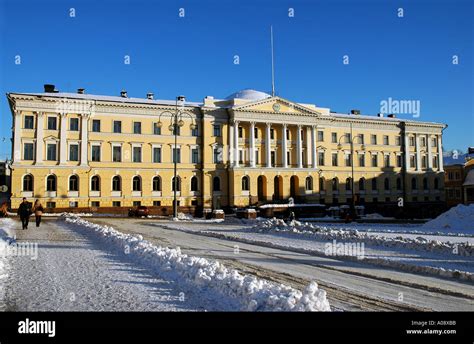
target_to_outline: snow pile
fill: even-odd
[[[4,295],[5,291],[5,284],[8,277],[8,257],[5,252],[6,246],[10,244],[12,235],[11,236],[10,229],[14,227],[15,223],[12,219],[6,218],[2,218],[0,221],[0,311],[4,311],[6,307],[3,303],[5,299]]]
[[[421,227],[424,229],[438,231],[458,232],[466,234],[474,234],[474,204],[468,205],[459,204],[459,205],[450,209],[436,218],[426,223]]]
[[[418,237],[414,239],[399,236],[397,237],[387,237],[361,232],[354,229],[332,229],[324,226],[316,225],[309,223],[304,223],[294,220],[287,224],[284,220],[275,218],[267,220],[261,221],[250,230],[264,233],[279,232],[290,233],[298,235],[302,235],[330,241],[332,240],[362,242],[368,245],[380,246],[394,248],[411,249],[444,254],[454,254],[464,256],[474,256],[474,247],[468,243],[457,243],[443,242],[436,240],[428,240],[422,237]]]
[[[111,227],[98,225],[71,215],[64,216],[66,222],[73,225],[79,230],[93,231],[104,241],[129,254],[133,258],[160,272],[171,279],[180,280],[186,283],[216,292],[226,297],[238,300],[242,306],[242,310],[253,311],[330,311],[330,307],[324,290],[320,290],[316,282],[311,282],[302,292],[282,284],[277,284],[248,275],[242,275],[236,270],[227,268],[218,261],[211,261],[204,258],[191,256],[181,253],[180,247],[173,249],[156,246],[145,240],[140,235],[134,236],[117,231]]]

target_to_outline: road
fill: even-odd
[[[358,263],[311,255],[239,242],[234,240],[217,238],[190,231],[193,227],[204,226],[190,222],[180,223],[151,219],[91,219],[89,221],[105,225],[110,225],[123,233],[140,234],[149,241],[162,246],[179,247],[188,254],[219,260],[228,266],[270,280],[283,283],[301,289],[312,280],[317,281],[321,288],[327,291],[330,304],[334,310],[355,311],[474,311],[474,289],[472,284],[430,276],[421,275]],[[209,228],[225,230],[226,224],[208,223]],[[185,226],[186,232],[179,228]]]

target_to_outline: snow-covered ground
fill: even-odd
[[[31,311],[36,310],[45,311],[54,310],[121,311],[129,310],[154,311],[238,310],[265,311],[283,310],[288,311],[330,311],[326,295],[315,283],[311,283],[302,291],[251,276],[244,275],[235,270],[227,268],[219,262],[182,254],[179,248],[172,249],[153,245],[140,237],[120,233],[109,227],[96,225],[77,217],[68,216],[63,219],[51,219],[44,222],[40,228],[26,231],[17,231],[18,242],[32,241],[39,244],[37,260],[30,257],[10,257],[11,273],[8,277],[5,299],[7,310]],[[7,228],[13,223],[18,228],[18,223],[10,219],[0,219],[0,228]]]
[[[9,243],[12,236],[12,230],[15,224],[13,220],[8,218],[1,219],[0,234],[0,311],[4,311],[6,308],[5,300],[5,296],[6,282],[9,275],[9,261],[8,257],[6,253],[6,247]]]

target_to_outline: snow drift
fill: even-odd
[[[157,270],[163,275],[204,289],[208,289],[225,297],[238,300],[244,311],[330,311],[330,307],[324,290],[319,289],[316,282],[311,282],[302,292],[286,285],[274,283],[251,276],[241,274],[236,270],[227,268],[218,261],[211,261],[204,258],[186,255],[182,253],[179,247],[174,249],[154,245],[143,239],[141,235],[134,236],[122,233],[110,227],[98,225],[70,214],[62,216],[66,222],[73,226],[78,230],[92,231],[104,241],[119,249],[129,253],[132,258]]]
[[[468,205],[459,204],[459,205],[450,209],[446,212],[440,215],[436,218],[426,223],[422,227],[423,229],[442,232],[454,232],[466,234],[474,234],[474,204]]]

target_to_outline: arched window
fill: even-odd
[[[79,187],[78,182],[79,184],[79,179],[77,175],[73,175],[69,177],[69,191],[79,191]]]
[[[307,191],[312,191],[313,189],[313,180],[311,176],[307,176],[305,182],[305,186]]]
[[[439,189],[439,179],[436,177],[434,180],[434,189],[437,190]]]
[[[397,190],[402,190],[402,183],[401,178],[397,178],[396,183]]]
[[[417,181],[416,177],[413,177],[411,181],[411,186],[412,190],[416,190],[417,188]]]
[[[175,191],[175,188],[177,192],[180,192],[181,190],[181,181],[180,177],[176,177],[176,181],[175,179],[173,176],[172,183],[172,191]]]
[[[321,191],[325,191],[325,180],[324,178],[320,178],[319,181],[319,190]]]
[[[100,180],[99,176],[93,176],[91,179],[91,191],[100,191]]]
[[[199,189],[198,184],[198,180],[197,176],[193,176],[191,179],[191,191],[193,192],[197,192]]]
[[[385,178],[384,181],[384,190],[390,190],[390,182],[388,178]]]
[[[23,177],[23,191],[29,192],[33,192],[34,186],[34,180],[32,175],[30,174],[28,174]]]
[[[360,178],[359,181],[359,189],[360,191],[364,191],[365,189],[365,178]]]
[[[47,177],[46,186],[46,191],[57,191],[57,187],[56,176],[54,175],[50,175]]]
[[[219,191],[221,190],[220,183],[220,178],[216,176],[216,177],[213,178],[213,191]]]
[[[337,178],[333,178],[331,184],[332,182],[332,191],[338,191],[338,180]]]
[[[374,177],[371,181],[371,188],[373,191],[377,190],[377,179]]]
[[[348,191],[352,190],[352,180],[351,178],[347,178],[346,181],[345,185],[345,189]]]
[[[142,191],[142,186],[141,177],[139,176],[134,176],[132,180],[132,191]]]
[[[114,176],[112,180],[112,191],[121,191],[121,177],[119,176]]]
[[[152,190],[155,191],[162,191],[161,180],[160,176],[154,176],[152,180]]]
[[[243,176],[242,179],[242,191],[249,191],[250,189],[250,181],[248,176]]]
[[[425,178],[423,178],[423,188],[424,190],[428,190],[428,180],[425,176]]]

